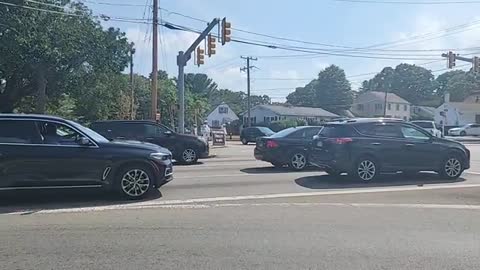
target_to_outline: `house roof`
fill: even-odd
[[[255,107],[257,107],[264,108],[272,111],[277,114],[281,115],[290,116],[316,117],[337,117],[339,116],[335,114],[327,111],[321,108],[303,107],[290,106],[272,105],[259,105]]]
[[[480,114],[480,103],[473,103],[455,102],[450,102],[451,105],[455,107],[461,111],[466,111],[479,112]]]
[[[420,106],[414,105],[414,107],[419,108],[425,111],[427,111],[431,113],[434,113],[436,109],[435,107],[424,106]]]
[[[387,93],[387,102],[398,103],[409,103],[408,101],[393,93]],[[365,93],[369,93],[372,95],[376,98],[378,98],[382,100],[384,100],[385,96],[385,92],[371,91],[369,91]]]

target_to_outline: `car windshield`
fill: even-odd
[[[276,132],[274,132],[270,129],[266,127],[258,127],[258,128],[261,132],[267,136],[269,136],[275,133]]]
[[[431,122],[427,122],[422,121],[418,122],[411,122],[414,124],[423,128],[427,128],[429,129],[434,128],[433,123]]]
[[[68,120],[67,122],[75,127],[97,142],[100,142],[105,143],[110,141],[104,137],[96,132],[76,122]]]
[[[300,129],[293,127],[292,127],[280,131],[270,136],[272,138],[278,138],[285,137]]]
[[[472,124],[467,124],[461,127],[462,128],[468,128],[472,126]]]

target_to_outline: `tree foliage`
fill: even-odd
[[[296,88],[295,92],[292,93],[287,96],[287,102],[293,105],[312,107],[319,107],[332,112],[338,112],[342,110],[349,109],[353,101],[353,95],[349,81],[346,78],[345,72],[337,66],[332,65],[319,72],[317,79],[313,80],[304,87]]]
[[[77,16],[70,16],[51,13],[2,5],[0,7],[0,73],[0,80],[4,80],[4,88],[0,95],[0,112],[10,112],[24,101],[33,99],[37,112],[44,112],[47,102],[55,100],[67,94],[75,99],[81,98],[78,93],[90,93],[89,89],[106,78],[106,74],[118,74],[123,70],[127,63],[128,44],[124,34],[117,29],[112,28],[104,30],[98,21],[92,17],[91,12],[87,7],[80,3],[67,0],[42,0],[48,4],[65,6],[65,12],[73,13]],[[106,89],[99,86],[98,91],[102,96],[111,96],[105,93]],[[44,8],[44,5],[28,2],[29,6]],[[98,116],[105,112],[105,107],[94,113]],[[20,5],[26,5],[23,0],[13,1]],[[81,89],[79,87],[90,87]]]

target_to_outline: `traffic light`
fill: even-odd
[[[480,58],[476,56],[473,59],[473,72],[476,73],[480,72]]]
[[[226,42],[230,42],[231,40],[231,36],[230,38],[231,32],[231,23],[226,21],[226,18],[223,18],[222,21],[222,45],[225,45]]]
[[[454,67],[455,67],[456,63],[455,65],[456,58],[456,54],[455,54],[451,51],[449,51],[448,56],[448,68],[450,68],[450,69]]]
[[[204,55],[205,51],[199,47],[197,47],[196,55],[197,59],[196,58],[197,62],[198,67],[199,66],[203,64],[204,64]]]
[[[207,52],[209,57],[211,57],[212,54],[213,56],[216,52],[215,47],[216,49],[216,41],[215,37],[213,37],[210,33],[208,36],[208,52]]]

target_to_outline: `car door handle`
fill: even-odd
[[[371,143],[371,145],[378,146],[382,144],[378,142],[373,142],[375,143]]]
[[[412,147],[415,145],[413,144],[408,143],[404,145],[406,146],[404,147]]]

